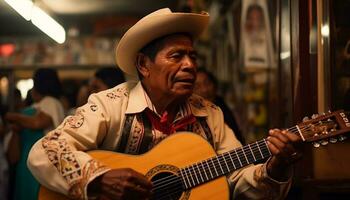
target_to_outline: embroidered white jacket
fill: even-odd
[[[87,104],[77,109],[75,116],[68,116],[58,127],[36,143],[32,148],[28,158],[28,167],[41,184],[52,190],[68,195],[72,198],[81,199],[88,199],[87,194],[87,187],[88,183],[98,176],[108,171],[108,167],[104,166],[98,161],[91,158],[85,151],[97,149],[112,150],[116,150],[120,144],[121,136],[122,131],[126,114],[133,114],[142,112],[147,107],[151,109],[152,105],[140,82],[136,84],[135,82],[126,82],[115,87],[90,96]],[[232,189],[232,198],[237,199],[283,199],[288,192],[291,182],[279,182],[272,179],[267,175],[265,163],[246,167],[231,174],[228,179]],[[208,125],[213,135],[214,147],[215,151],[219,154],[241,146],[231,130],[224,123],[222,111],[218,107],[198,96],[192,95],[180,109],[175,120],[180,119],[185,116],[192,113],[195,117],[206,117]],[[136,135],[142,130],[142,122],[134,119],[130,133]],[[153,146],[167,136],[153,129],[153,140],[151,146]],[[201,127],[197,126],[193,128],[195,133],[205,136]],[[133,146],[129,144],[128,148],[132,150]]]

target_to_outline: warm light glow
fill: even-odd
[[[16,86],[20,91],[22,99],[25,99],[29,90],[33,88],[33,80],[31,79],[22,79],[17,82]]]
[[[35,6],[34,5],[32,12],[31,22],[44,32],[57,42],[61,44],[62,43],[65,41],[65,31],[63,27],[41,9]]]
[[[1,101],[4,101],[5,99],[8,95],[9,81],[7,77],[5,76],[1,78],[0,81],[0,92],[2,97]]]
[[[29,0],[4,0],[15,10],[23,17],[28,21],[31,19],[31,15],[33,4],[33,2]]]
[[[13,54],[15,50],[15,45],[13,44],[7,43],[9,44],[0,44],[0,56],[8,57],[9,56]]]
[[[65,29],[45,12],[38,7],[34,5],[32,1],[28,0],[4,0],[22,16],[27,20],[31,20],[34,25],[36,26],[45,33],[58,43],[60,43],[60,44],[65,42],[66,36]]]
[[[321,29],[321,33],[324,37],[328,37],[329,35],[329,26],[327,25],[323,25]]]

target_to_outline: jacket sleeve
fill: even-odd
[[[290,177],[288,181],[284,182],[280,182],[275,180],[268,176],[266,168],[266,163],[263,164],[251,165],[235,171],[228,176],[228,181],[230,185],[231,190],[231,198],[236,200],[243,199],[265,199],[263,200],[272,199],[274,200],[279,199],[284,199],[288,192],[290,188],[291,184],[292,170],[290,170]],[[216,145],[215,149],[218,154],[229,151],[236,148],[241,146],[240,142],[236,138],[232,130],[228,126],[223,123],[223,116],[222,112],[219,108],[213,111],[213,119],[209,119],[209,124],[212,124],[212,128],[215,136],[216,141]]]
[[[96,149],[103,140],[107,133],[110,122],[107,106],[102,103],[104,96],[100,95],[91,95],[87,104],[77,109],[75,116],[69,116],[54,130],[50,132],[33,146],[29,154],[27,162],[29,168],[32,173],[41,184],[50,189],[69,196],[70,198],[79,199],[87,199],[87,186],[89,182],[98,176],[110,170],[99,162],[88,155],[85,151]]]

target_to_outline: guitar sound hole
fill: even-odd
[[[156,200],[176,200],[180,199],[181,196],[183,191],[183,186],[180,177],[179,177],[172,173],[168,172],[162,172],[153,176],[151,180],[153,183],[154,188],[153,189],[153,199]]]

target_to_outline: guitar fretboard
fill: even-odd
[[[269,150],[265,139],[253,143],[216,156],[184,168],[179,171],[179,175],[181,176],[184,188],[185,189],[189,189],[213,179],[227,174],[233,171],[248,165],[255,162],[259,161],[271,156],[271,154]]]

